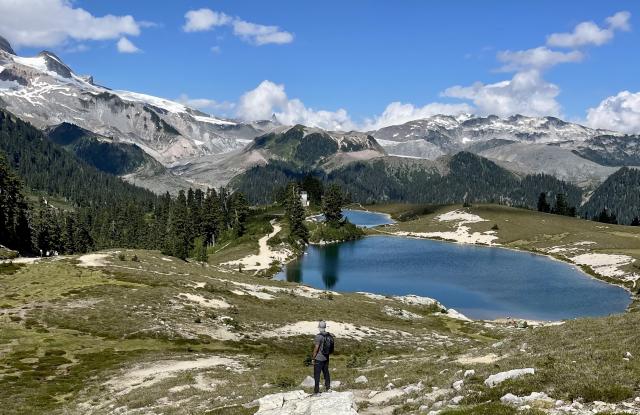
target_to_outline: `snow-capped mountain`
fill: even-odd
[[[264,133],[274,126],[272,122],[252,123],[242,123],[231,120],[216,118],[173,101],[135,92],[114,90],[95,84],[92,77],[78,75],[53,53],[44,51],[34,57],[18,57],[7,41],[0,37],[0,106],[41,129],[67,122],[114,140],[136,144],[157,160],[166,165],[176,162],[186,157],[223,153],[244,147],[255,137]]]
[[[554,117],[527,117],[518,114],[504,119],[496,116],[481,117],[469,115],[450,116],[444,115],[437,115],[432,117],[383,128],[371,133],[390,154],[433,159],[442,155],[489,145],[491,146],[516,142],[536,144],[545,144],[565,142],[582,142],[604,134],[616,136],[620,134],[611,131],[597,130],[573,123],[566,122]]]
[[[437,115],[432,117],[383,128],[371,133],[390,155],[423,158],[433,160],[444,155],[454,154],[460,151],[469,151],[490,159],[507,168],[524,173],[545,173],[584,187],[592,187],[602,182],[621,165],[640,166],[640,138],[610,131],[593,129],[574,123],[567,122],[554,117],[529,117],[517,115],[506,118],[494,116],[483,117],[468,115],[453,116]]]

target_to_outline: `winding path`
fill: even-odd
[[[239,266],[241,265],[244,270],[260,271],[269,268],[273,262],[284,262],[288,257],[292,255],[292,252],[286,249],[274,250],[268,245],[268,241],[282,230],[282,227],[274,219],[270,222],[273,227],[273,231],[258,240],[259,250],[258,254],[253,254],[238,260],[223,263],[222,265],[235,266]]]

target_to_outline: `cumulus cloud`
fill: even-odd
[[[589,45],[599,46],[611,41],[614,37],[616,30],[626,31],[630,30],[630,24],[629,22],[631,15],[628,11],[621,11],[612,16],[606,18],[606,27],[601,27],[592,21],[582,22],[575,26],[574,30],[569,33],[556,33],[552,34],[547,37],[547,45],[555,47],[574,48]]]
[[[236,17],[233,18],[221,12],[214,11],[206,8],[188,11],[185,15],[185,23],[182,29],[186,32],[190,32],[207,31],[219,26],[232,26],[234,35],[246,42],[259,46],[270,44],[285,44],[293,42],[294,36],[292,33],[282,30],[278,26],[268,25],[263,25],[249,22]]]
[[[593,22],[583,22],[578,24],[571,33],[555,33],[547,36],[546,46],[516,51],[509,50],[498,52],[497,59],[504,64],[499,70],[505,72],[516,72],[511,79],[489,84],[478,82],[469,86],[454,86],[445,90],[442,95],[453,98],[471,101],[477,113],[506,116],[518,113],[532,116],[561,115],[561,107],[556,98],[560,91],[558,86],[545,80],[542,75],[544,71],[559,64],[582,62],[585,54],[575,48],[587,45],[599,46],[608,42],[614,37],[616,31],[630,30],[630,12],[622,11],[605,19],[606,26],[601,27]],[[574,50],[566,51],[552,50],[548,47],[572,48]]]
[[[621,11],[605,19],[610,28],[625,31],[631,31],[631,26],[629,22],[631,17],[631,13],[627,11]]]
[[[497,56],[498,60],[506,64],[500,69],[503,71],[516,71],[532,69],[546,69],[562,63],[579,62],[583,60],[584,56],[580,51],[576,51],[564,52],[551,50],[546,47],[542,46],[540,47],[518,51],[500,51]]]
[[[588,109],[586,124],[594,128],[598,128],[624,132],[634,134],[640,134],[640,92],[633,93],[629,91],[622,91],[616,95],[604,99],[597,107]]]
[[[281,123],[289,125],[296,124],[302,124],[332,130],[353,130],[355,126],[345,109],[340,109],[336,111],[316,110],[306,107],[300,99],[289,99],[285,91],[284,85],[265,80],[254,89],[246,93],[240,98],[235,112],[241,119],[250,120],[269,119],[274,114]]]
[[[0,0],[0,27],[3,35],[16,47],[51,47],[61,45],[71,40],[80,41],[118,39],[126,35],[137,36],[145,24],[137,21],[130,15],[121,16],[109,15],[97,17],[81,8],[74,7],[72,2],[68,0]]]
[[[373,130],[439,114],[456,115],[473,111],[472,107],[465,103],[454,104],[438,103],[432,103],[419,107],[408,103],[394,102],[388,105],[380,115],[366,119],[362,122],[355,122],[344,108],[333,111],[312,109],[308,107],[298,98],[290,99],[287,95],[284,85],[265,80],[254,89],[244,94],[240,99],[236,108],[236,114],[239,118],[247,120],[256,120],[267,119],[274,115],[282,123],[287,125],[300,124],[331,130]]]
[[[137,53],[142,51],[128,39],[125,37],[121,37],[117,43],[117,50],[121,53]]]
[[[223,13],[214,11],[206,8],[188,11],[185,15],[186,22],[183,27],[184,32],[192,32],[212,30],[214,27],[227,25],[231,23],[233,19],[229,16]]]
[[[235,20],[233,24],[233,30],[235,35],[248,42],[259,46],[267,44],[285,44],[293,42],[294,36],[290,33],[282,30],[277,26],[269,26],[256,24],[240,20]]]
[[[485,84],[478,82],[470,86],[454,86],[447,89],[443,92],[444,96],[472,101],[478,113],[487,115],[492,114],[503,116],[507,116],[515,114],[521,114],[533,116],[541,116],[552,115],[557,116],[561,114],[561,107],[556,98],[560,91],[558,86],[548,82],[542,78],[538,70],[531,70],[523,72],[517,72],[512,79],[492,84]]]
[[[474,109],[469,105],[465,103],[456,104],[438,103],[430,103],[421,107],[417,107],[410,103],[392,102],[385,109],[382,114],[366,121],[363,128],[365,130],[374,130],[393,125],[402,124],[411,121],[441,114],[448,115],[457,115],[465,113],[471,113]]]
[[[191,98],[186,94],[182,94],[178,97],[177,101],[189,107],[198,109],[206,112],[210,112],[218,114],[225,115],[235,107],[234,103],[226,101],[222,101],[222,102],[210,99],[204,98]]]

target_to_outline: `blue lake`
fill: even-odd
[[[372,227],[394,223],[390,216],[386,214],[375,212],[371,212],[359,210],[343,210],[343,215],[352,223],[362,227]]]
[[[628,292],[623,289],[589,277],[574,266],[539,255],[499,248],[456,244],[446,242],[386,236],[372,236],[360,240],[324,246],[310,246],[302,257],[290,263],[276,278],[307,284],[318,288],[349,292],[363,291],[387,295],[414,294],[434,298],[472,318],[489,319],[508,317],[542,320],[557,320],[591,316],[602,316],[624,311],[631,301]]]
[[[358,226],[366,228],[395,223],[388,214],[358,210],[346,209],[342,211],[344,217],[345,217],[352,223]],[[324,220],[324,215],[315,216],[320,220]]]

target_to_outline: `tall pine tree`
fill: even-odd
[[[342,210],[344,199],[340,185],[332,184],[325,193],[323,203],[323,211],[327,224],[334,226],[338,226],[343,219]]]
[[[309,232],[304,221],[305,221],[305,211],[301,200],[298,186],[292,182],[287,186],[287,195],[285,207],[286,211],[286,217],[289,224],[291,236],[295,239],[307,243],[309,239]]]

